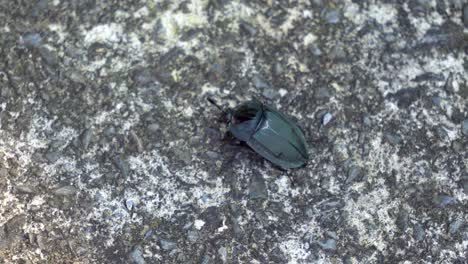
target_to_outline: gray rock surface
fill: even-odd
[[[0,1],[0,263],[467,263],[468,249],[468,143],[467,2],[462,0],[402,1],[242,1],[236,0],[138,1],[14,1]],[[311,159],[305,168],[289,171],[279,170],[246,147],[224,136],[227,127],[220,121],[220,113],[207,102],[208,95],[231,107],[254,96],[269,103],[293,118],[305,132]]]

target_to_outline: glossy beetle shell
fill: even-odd
[[[252,149],[265,158],[275,164],[285,169],[296,168],[305,165],[308,159],[307,146],[304,134],[298,126],[287,117],[275,109],[256,100],[252,100],[244,103],[235,108],[230,114],[229,127],[230,132],[238,139],[247,143]]]

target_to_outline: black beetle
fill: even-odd
[[[247,143],[254,151],[274,164],[284,169],[298,168],[305,165],[308,159],[307,144],[302,130],[293,122],[283,114],[272,107],[264,104],[255,99],[243,103],[232,109],[224,109],[217,104],[211,97],[207,100],[221,110],[226,116],[229,130],[233,136],[242,141]]]

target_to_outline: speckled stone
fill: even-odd
[[[410,1],[404,5],[388,1],[224,1],[50,1],[0,1],[0,260],[6,263],[358,263],[466,263],[468,176],[466,172],[468,75],[466,71],[466,2],[458,0]],[[240,142],[231,139],[223,115],[206,100],[209,95],[228,108],[255,97],[277,107],[303,128],[311,157],[306,167],[283,172]]]

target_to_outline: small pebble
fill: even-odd
[[[189,241],[194,242],[196,242],[197,241],[199,237],[198,232],[194,230],[190,230],[190,232],[189,230],[187,236],[189,240]]]
[[[51,65],[49,66],[54,66],[58,64],[58,58],[56,52],[45,47],[40,47],[39,49],[39,53],[46,64]]]
[[[139,153],[143,152],[144,148],[143,150],[143,145],[140,138],[138,136],[134,131],[131,131],[130,134],[130,136],[137,149],[137,150]]]
[[[176,243],[169,240],[162,239],[160,240],[160,244],[162,248],[162,249],[167,250],[171,250],[175,248],[176,248]]]
[[[253,36],[255,36],[257,34],[257,30],[249,23],[245,21],[241,21],[239,25],[240,30],[248,35]]]
[[[320,87],[322,88],[319,88],[317,92],[315,93],[315,97],[318,99],[327,99],[332,96],[331,95],[331,94],[328,88],[324,87]]]
[[[220,156],[217,152],[211,151],[207,151],[206,154],[208,158],[214,161],[214,160],[218,160],[220,157]]]
[[[264,97],[271,100],[274,99],[280,95],[280,94],[276,89],[270,88],[264,88],[262,94]]]
[[[154,231],[152,230],[154,229],[149,229],[145,234],[143,239],[145,240],[149,240],[152,236]]]
[[[329,55],[329,57],[333,60],[342,60],[346,58],[347,56],[346,52],[343,46],[341,45],[336,45],[330,50]]]
[[[20,44],[27,47],[37,47],[41,45],[42,43],[42,38],[40,34],[36,33],[27,33],[20,37]]]
[[[141,246],[137,245],[139,246],[135,246],[135,247],[130,254],[130,260],[133,262],[131,263],[139,264],[143,264],[147,263],[145,262],[141,248]]]
[[[421,224],[416,224],[413,229],[413,235],[416,241],[422,241],[424,239],[425,235],[425,231],[422,226]]]
[[[90,129],[85,129],[81,135],[80,138],[81,144],[84,150],[85,148],[85,151],[88,147],[91,141],[92,135],[92,130]]]
[[[460,218],[456,220],[451,223],[449,227],[449,232],[450,234],[454,234],[457,233],[457,232],[463,224],[463,219]]]
[[[468,136],[468,119],[465,119],[462,123],[462,133],[466,136]]]
[[[457,202],[455,198],[450,196],[444,195],[438,195],[433,198],[433,202],[437,205],[441,207],[445,207],[447,206],[456,204]]]
[[[309,49],[312,54],[316,56],[319,56],[323,54],[323,53],[319,46],[315,44],[311,44]]]
[[[356,166],[352,166],[348,171],[348,176],[346,180],[346,183],[349,184],[356,180],[360,175],[361,174],[361,170],[360,167]]]
[[[268,193],[266,185],[264,180],[262,176],[260,175],[256,175],[251,178],[251,180],[249,188],[249,198],[252,199],[267,199],[268,197]]]
[[[119,155],[115,157],[114,162],[115,166],[119,169],[122,174],[123,177],[127,177],[128,175],[128,167],[123,158]]]
[[[393,133],[387,132],[386,133],[385,131],[384,136],[387,142],[392,143],[390,144],[396,145],[400,144],[402,142],[402,138],[398,135]]]
[[[467,27],[468,27],[468,4],[465,4],[463,8],[463,18],[464,26]]]
[[[70,196],[76,194],[78,191],[79,190],[72,186],[62,186],[64,187],[57,188],[54,192],[54,194],[62,196]]]
[[[150,132],[157,132],[160,128],[160,126],[158,124],[154,123],[149,125],[147,126],[149,127],[147,127]]]
[[[336,9],[333,9],[325,11],[324,18],[325,21],[330,24],[336,24],[340,22],[341,17],[341,13]]]
[[[128,199],[125,201],[126,208],[130,211],[133,209],[134,204],[132,200]]]
[[[323,117],[322,120],[322,124],[325,126],[331,121],[333,117],[331,113],[327,112]]]
[[[0,168],[0,178],[6,179],[8,177],[9,173],[7,169],[5,168]]]
[[[333,251],[336,250],[336,240],[334,239],[327,239],[327,240],[322,243],[323,242],[320,242],[318,243],[321,248],[322,246],[322,249],[327,250]]]
[[[114,127],[112,126],[108,126],[110,127],[105,128],[103,132],[103,134],[107,137],[112,137],[116,132]]]
[[[36,191],[34,187],[29,185],[19,185],[15,187],[17,188],[16,189],[19,193],[32,194],[36,193]]]
[[[258,75],[255,75],[252,80],[253,83],[256,88],[261,89],[271,88],[271,87],[263,78]]]
[[[218,253],[220,256],[220,257],[224,264],[227,260],[227,249],[224,247],[222,247],[218,249]]]
[[[60,157],[60,153],[58,152],[49,152],[45,154],[45,158],[51,163],[55,163]]]

